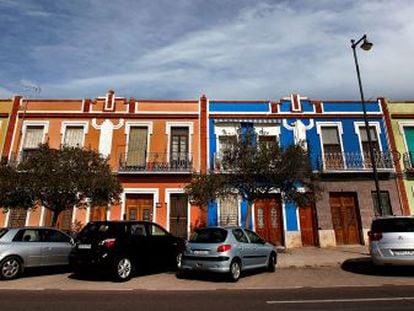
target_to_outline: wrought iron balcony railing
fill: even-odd
[[[407,152],[403,154],[403,160],[405,171],[409,173],[414,173],[414,152],[410,151],[412,152]]]
[[[322,154],[319,158],[320,170],[326,172],[338,171],[343,172],[350,172],[355,171],[359,172],[364,171],[372,171],[372,166],[371,159],[369,154],[356,153],[350,152],[341,153],[326,153]],[[382,170],[388,171],[394,169],[393,162],[393,156],[391,152],[375,152],[374,157],[374,162],[377,169]]]
[[[158,173],[167,172],[171,173],[175,172],[184,173],[191,173],[193,169],[193,159],[191,153],[165,153],[152,152],[148,153],[125,153],[120,155],[118,172],[126,172],[131,173],[135,172],[152,173]]]

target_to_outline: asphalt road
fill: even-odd
[[[351,310],[365,311],[372,310],[378,311],[389,310],[414,310],[414,286],[383,286],[381,287],[367,287],[303,288],[284,290],[237,290],[185,291],[150,291],[142,290],[120,291],[73,291],[51,290],[27,291],[4,290],[0,291],[0,302],[1,310],[57,310],[61,311],[92,310],[106,311],[123,310],[155,310],[159,311],[168,310],[189,310],[193,311],[232,310],[242,311],[275,310]]]

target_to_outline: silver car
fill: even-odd
[[[242,271],[257,268],[266,268],[271,272],[275,271],[277,260],[277,252],[275,246],[265,241],[255,232],[245,228],[239,227],[209,227],[196,230],[187,244],[180,263],[179,264],[179,273],[190,271],[205,271],[223,273],[228,274],[232,281],[237,281],[240,277]]]
[[[4,228],[0,229],[0,278],[5,279],[12,279],[20,276],[23,272],[24,268],[31,267],[36,267],[60,265],[67,265],[69,254],[73,245],[73,240],[70,236],[59,230],[54,228],[40,227],[22,227],[18,228]]]
[[[414,265],[414,217],[404,216],[390,216],[388,217],[381,217],[373,220],[371,227],[371,231],[368,233],[370,242],[370,253],[372,261],[375,265]]]

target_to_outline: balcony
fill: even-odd
[[[403,160],[404,166],[406,173],[413,174],[414,174],[414,152],[407,152],[403,154]]]
[[[350,152],[346,152],[344,153],[325,153],[319,157],[319,168],[322,172],[326,173],[341,172],[347,173],[354,172],[372,172],[372,166],[369,154],[356,153]],[[391,152],[375,152],[375,161],[376,167],[379,172],[390,172],[394,170],[393,161],[393,157]]]
[[[144,154],[130,153],[132,154],[125,153],[121,154],[119,160],[119,166],[118,173],[152,173],[156,174],[169,173],[192,173],[193,169],[193,161],[191,153],[170,153],[172,154],[164,153],[153,152]]]

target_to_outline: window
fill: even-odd
[[[219,139],[219,154],[222,155],[223,155],[224,152],[228,150],[232,150],[237,143],[237,136],[235,135],[231,135],[233,136],[220,136]]]
[[[43,230],[42,231],[43,237],[43,241],[46,242],[64,242],[68,243],[70,241],[70,237],[69,237],[61,232],[56,230],[50,229],[45,229]]]
[[[175,167],[187,167],[189,158],[189,127],[171,127],[171,137],[170,148],[171,152],[170,159],[170,164]]]
[[[37,149],[39,145],[43,143],[44,130],[44,126],[27,126],[25,134],[25,136],[22,149],[22,160],[24,160],[28,158],[33,151]]]
[[[145,224],[131,224],[131,232],[132,236],[146,236]]]
[[[388,191],[382,191],[380,192],[381,210],[378,206],[377,194],[374,190],[371,194],[372,194],[373,205],[377,215],[384,216],[393,215],[392,210],[391,204]]]
[[[243,231],[244,230],[238,229],[233,229],[232,231],[233,235],[238,242],[244,243],[248,243],[248,240],[246,236]]]
[[[164,229],[159,226],[152,224],[150,224],[150,229],[152,237],[153,236],[165,236],[169,234],[164,230]]]
[[[65,146],[72,147],[81,147],[83,146],[84,128],[83,126],[67,126],[65,132],[64,142],[63,142]]]
[[[13,240],[13,241],[24,242],[40,242],[41,239],[40,238],[39,230],[31,229],[23,229],[18,232]]]
[[[129,133],[128,147],[127,156],[127,166],[129,166],[145,168],[146,164],[147,146],[147,141],[148,127],[131,127]]]
[[[344,168],[344,163],[339,134],[338,132],[338,128],[330,126],[331,127],[321,127],[322,141],[323,151],[324,165],[326,169],[339,169]]]
[[[0,240],[9,230],[5,228],[1,228],[0,231]]]
[[[371,230],[374,232],[414,232],[414,219],[410,218],[390,218],[388,219],[378,219],[373,221],[372,223]]]
[[[252,243],[258,244],[262,244],[263,243],[263,239],[258,235],[254,232],[250,230],[246,229],[245,230],[245,231],[247,235],[251,242]]]
[[[410,169],[414,168],[414,126],[405,126],[404,129],[404,133],[407,147],[408,157],[406,158],[409,162],[406,164],[406,168]]]
[[[362,146],[362,150],[364,158],[365,166],[370,168],[372,167],[370,154],[369,143],[367,132],[365,126],[361,126],[360,129],[360,137]],[[374,156],[380,152],[379,144],[378,139],[376,128],[372,126],[369,127],[370,131],[370,135],[373,149],[374,149]]]
[[[265,148],[270,149],[274,148],[275,144],[276,146],[278,142],[277,140],[277,136],[259,136],[258,141],[259,139],[259,144],[260,146],[264,146]]]
[[[190,239],[190,242],[199,243],[221,243],[225,241],[227,237],[227,230],[226,230],[219,228],[206,228],[204,229],[200,229],[195,231],[192,235]]]

